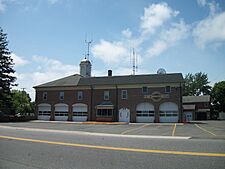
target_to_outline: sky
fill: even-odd
[[[132,75],[132,50],[134,49],[137,60],[137,69],[136,74],[155,74],[159,68],[164,68],[167,73],[182,73],[184,77],[188,73],[192,73],[203,72],[207,74],[211,85],[219,81],[225,80],[225,0],[166,0],[162,1],[150,0],[35,0],[0,0],[0,26],[7,35],[9,43],[8,48],[12,52],[12,56],[15,66],[17,81],[19,90],[25,89],[30,95],[33,101],[35,97],[34,86],[70,75],[79,73],[79,63],[84,58],[87,53],[87,44],[85,41],[92,41],[90,48],[90,56],[89,58],[92,63],[92,76],[106,76],[109,69],[113,70],[113,75]]]

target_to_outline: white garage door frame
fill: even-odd
[[[75,121],[82,122],[87,121],[88,115],[88,106],[86,104],[80,103],[76,103],[78,104],[74,104],[72,105],[73,109],[73,121]]]
[[[119,122],[130,122],[130,110],[126,108],[121,108],[119,111]]]
[[[38,120],[50,120],[51,112],[51,105],[46,103],[40,103],[42,104],[38,104]]]
[[[67,121],[68,119],[68,109],[69,111],[68,107],[70,107],[66,104],[62,103],[59,103],[54,105],[55,109],[55,119],[57,121]],[[57,116],[56,114],[61,114],[64,116]]]
[[[153,123],[155,119],[155,112],[154,105],[150,103],[146,102],[142,103],[139,103],[136,108],[136,122],[139,123],[139,122],[142,123]],[[139,112],[141,113],[138,113]]]
[[[178,105],[176,103],[170,102],[166,102],[162,103],[159,107],[160,113],[160,122],[173,123],[174,123],[178,122],[179,116],[178,109]]]

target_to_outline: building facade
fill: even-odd
[[[158,122],[181,122],[183,118],[182,107],[182,87],[184,81],[181,73],[167,74],[132,75],[124,76],[112,76],[112,72],[110,70],[108,76],[100,77],[84,77],[78,74],[70,76],[34,87],[36,91],[36,110],[38,119],[47,120],[84,121],[110,121],[133,122],[145,122],[149,123]]]
[[[211,103],[210,96],[208,95],[205,95],[201,96],[183,96],[183,105],[184,119],[185,121],[200,120],[206,120],[210,119],[210,107]]]

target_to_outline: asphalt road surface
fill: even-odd
[[[218,138],[214,139],[210,138],[174,139],[161,139],[157,138],[153,139],[145,138],[138,138],[120,137],[100,135],[84,135],[77,133],[67,133],[46,131],[30,130],[26,130],[15,128],[0,128],[0,168],[3,169],[109,169],[107,168],[123,169],[127,168],[132,169],[143,169],[147,168],[158,169],[177,169],[187,169],[191,168],[196,169],[220,169],[225,168],[225,140]]]

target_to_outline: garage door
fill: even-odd
[[[154,122],[155,116],[154,110],[154,106],[152,104],[148,103],[141,103],[137,105],[136,110],[136,122],[148,123],[149,122]]]
[[[55,107],[55,120],[58,121],[67,121],[68,119],[68,106],[69,105],[65,104],[59,103],[61,104],[56,104]]]
[[[160,122],[178,122],[178,108],[177,104],[170,102],[166,102],[161,104],[159,109],[160,111]]]
[[[50,120],[51,110],[51,106],[52,105],[48,104],[42,103],[44,104],[39,104],[38,107],[38,119],[41,120]]]
[[[73,121],[78,121],[80,122],[87,121],[88,113],[88,106],[85,104],[81,104],[81,103],[79,104],[74,104],[73,107]]]

